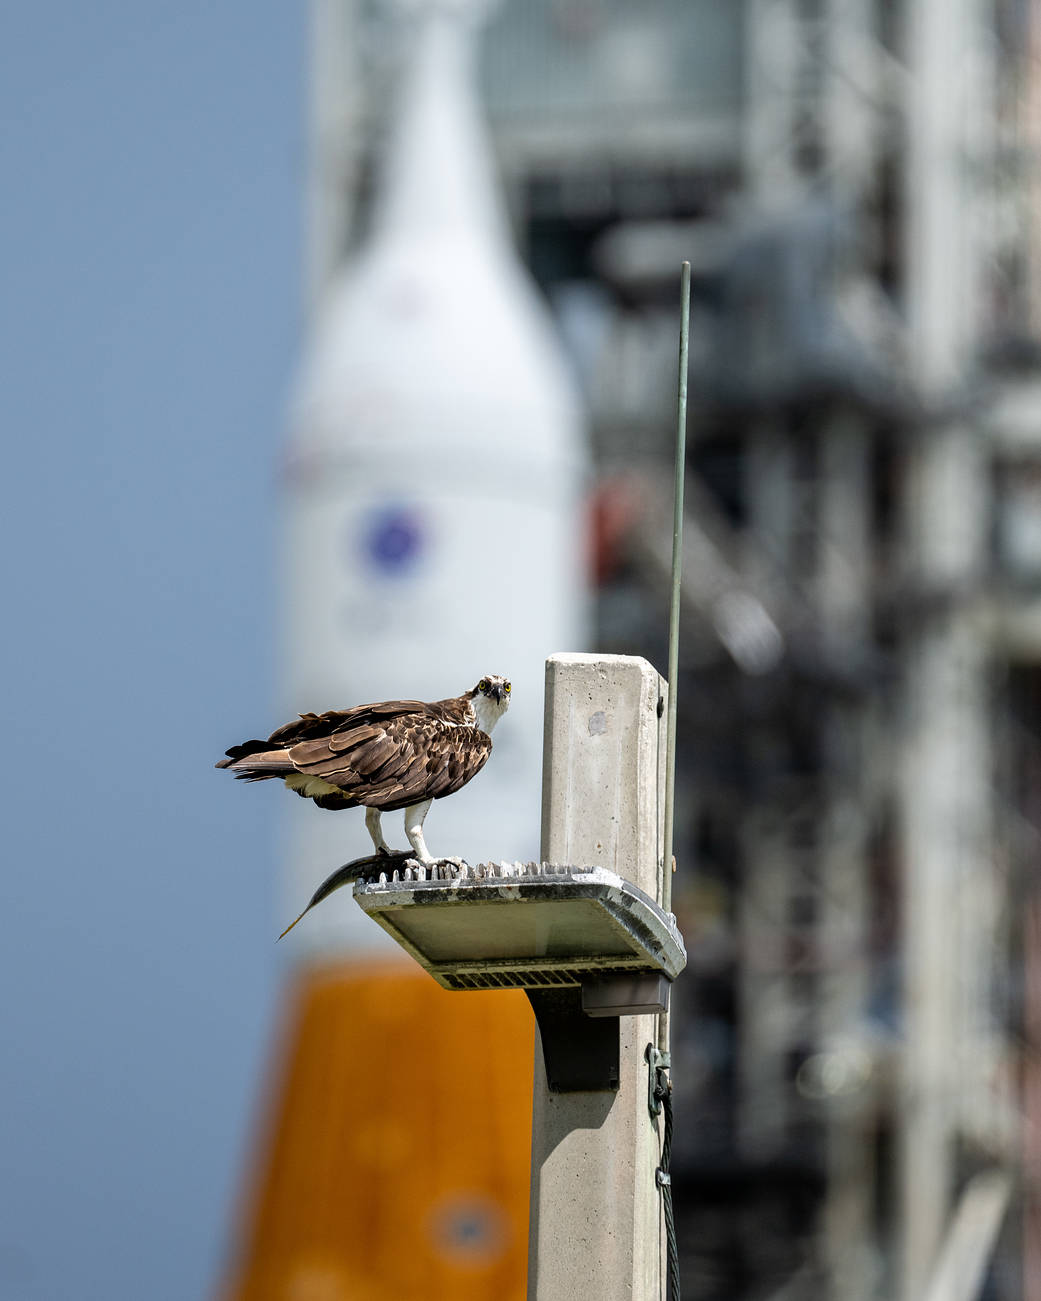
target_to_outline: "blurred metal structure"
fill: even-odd
[[[909,452],[902,493],[906,592],[913,604],[902,630],[902,685],[906,702],[898,797],[903,881],[904,1040],[901,1079],[901,1200],[904,1228],[900,1294],[907,1301],[922,1296],[938,1255],[956,1189],[956,1141],[965,1128],[960,1098],[992,1067],[978,1024],[988,991],[971,987],[988,960],[985,900],[990,882],[991,759],[985,693],[988,644],[979,609],[989,526],[987,450],[962,397],[979,363],[981,247],[974,220],[978,206],[977,158],[972,124],[987,120],[988,107],[976,62],[984,46],[983,9],[966,0],[917,0],[907,13],[906,59],[909,78],[905,114],[905,300],[913,384],[929,414]]]
[[[689,258],[694,280],[680,708],[676,900],[692,965],[675,990],[673,1016],[678,1125],[674,1168],[687,1293],[695,1297],[938,1298],[976,1193],[980,1168],[1020,1166],[1022,1194],[985,1203],[996,1263],[979,1266],[996,1301],[1041,1301],[1041,664],[1041,218],[1041,0],[665,0],[636,8],[619,0],[505,0],[491,16],[481,75],[518,240],[556,312],[592,414],[598,477],[593,496],[600,650],[642,654],[663,665],[668,559],[665,494],[672,414],[674,267]],[[316,153],[330,246],[348,244],[366,220],[370,146],[383,122],[386,27],[374,0],[315,0],[354,41],[344,57],[358,83],[330,89],[319,118],[339,124]]]

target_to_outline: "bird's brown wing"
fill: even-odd
[[[286,756],[295,772],[319,778],[343,791],[353,802],[387,811],[428,800],[441,798],[457,791],[479,771],[491,754],[491,738],[475,727],[456,723],[432,713],[429,705],[376,715],[371,707],[338,716],[336,727],[322,735],[311,734],[287,746]]]
[[[278,728],[266,740],[254,739],[232,747],[215,767],[235,769],[239,776],[261,779],[265,776],[277,776],[294,771],[283,754],[287,748],[301,741],[325,738],[338,733],[349,737],[355,728],[368,724],[381,726],[390,718],[408,716],[441,718],[446,721],[465,720],[468,698],[464,697],[430,703],[413,700],[398,700],[358,706],[342,711],[329,711],[319,714],[309,712]],[[253,761],[253,773],[245,772],[247,759]]]
[[[325,737],[338,732],[348,732],[355,727],[369,723],[381,723],[388,719],[409,715],[422,715],[432,707],[416,700],[397,700],[353,707],[342,711],[328,711],[321,714],[305,713],[297,719],[278,728],[269,737],[266,746],[288,746],[300,741]]]

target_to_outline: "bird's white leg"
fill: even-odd
[[[367,807],[365,814],[365,826],[372,840],[377,854],[390,854],[390,848],[383,836],[381,828],[381,815],[379,809]]]
[[[404,810],[404,825],[405,833],[411,845],[416,856],[421,863],[430,864],[437,861],[429,852],[425,843],[422,829],[424,820],[433,802],[429,799],[408,807]]]
[[[432,804],[433,800],[427,800],[406,808],[404,818],[405,831],[417,859],[424,864],[443,864],[450,863],[461,869],[466,865],[459,857],[435,857],[430,854],[425,843],[422,830],[424,820]]]

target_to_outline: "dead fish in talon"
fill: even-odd
[[[420,863],[409,850],[368,856],[354,860],[336,869],[317,889],[304,909],[279,936],[280,941],[313,908],[343,886],[362,881],[367,884],[378,884],[439,879],[444,880],[452,879],[453,872],[463,861],[455,858],[436,860],[431,864]]]
[[[413,858],[411,851],[399,851],[386,854],[372,855],[357,859],[341,866],[328,876],[316,890],[304,909],[279,936],[280,941],[313,908],[342,887],[362,879],[367,880],[375,879],[379,873],[385,874],[392,866],[401,864]]]

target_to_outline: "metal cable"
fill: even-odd
[[[667,1295],[670,1301],[681,1301],[681,1296],[677,1238],[675,1226],[670,1169],[673,1125],[672,1088],[670,1079],[665,1068],[659,1066],[656,1071],[657,1079],[654,1090],[654,1096],[662,1105],[664,1116],[662,1149],[660,1163],[656,1173],[656,1180],[662,1196],[667,1238]]]

